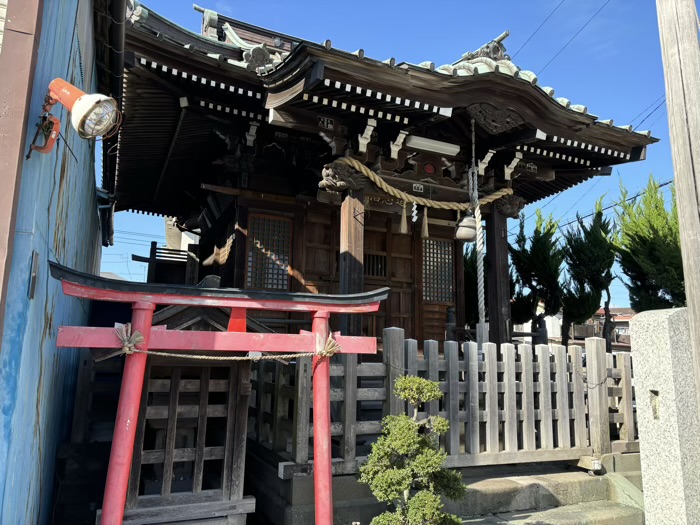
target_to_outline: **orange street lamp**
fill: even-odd
[[[49,91],[46,97],[43,109],[42,121],[32,144],[29,150],[45,153],[51,152],[60,133],[60,120],[49,112],[58,101],[71,113],[71,124],[81,138],[88,139],[101,137],[106,138],[113,136],[121,125],[121,115],[116,100],[103,94],[88,94],[63,79],[56,78],[49,85]],[[45,138],[44,145],[34,144],[42,131]]]

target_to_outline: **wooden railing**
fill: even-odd
[[[480,351],[475,343],[424,341],[421,351],[417,341],[404,338],[402,328],[384,329],[383,362],[352,364],[342,362],[332,365],[331,374],[340,386],[331,390],[334,418],[332,426],[334,474],[354,474],[381,431],[381,420],[384,415],[403,413],[411,408],[393,395],[392,388],[395,378],[408,373],[438,381],[445,397],[420,408],[419,416],[440,415],[449,419],[451,428],[441,443],[448,455],[447,466],[456,467],[568,460],[597,454],[638,451],[631,356],[626,352],[606,354],[604,339],[587,339],[585,347],[553,345],[504,344],[499,348],[488,342]],[[313,431],[311,413],[311,359],[301,359],[295,363],[259,362],[253,370],[250,437],[279,461],[278,474],[284,479],[310,470],[309,454]]]

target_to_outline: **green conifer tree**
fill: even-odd
[[[551,215],[545,219],[540,210],[537,210],[535,229],[529,240],[525,233],[525,217],[521,215],[519,231],[514,244],[508,247],[515,275],[516,288],[512,305],[512,318],[516,325],[531,319],[533,332],[537,331],[538,317],[556,315],[561,307],[562,293],[560,278],[561,267],[564,259],[564,253],[556,237],[558,224]],[[545,307],[543,313],[538,315],[537,308],[541,301]]]
[[[631,307],[638,312],[649,310],[684,306],[686,302],[680,244],[678,216],[674,190],[672,194],[672,204],[670,209],[666,208],[663,192],[651,175],[646,190],[640,198],[627,203],[628,191],[621,186],[621,206],[616,212],[619,231],[617,238],[617,247],[618,261],[629,281],[626,285],[629,291]]]
[[[564,241],[563,248],[567,269],[567,279],[565,283],[562,303],[563,309],[562,343],[568,345],[570,327],[573,323],[586,321],[599,309],[603,293],[605,293],[605,321],[603,330],[609,352],[611,350],[613,325],[610,314],[610,286],[614,278],[612,270],[615,259],[615,242],[612,222],[604,217],[601,198],[596,203],[593,219],[587,225],[578,214],[576,225],[564,232]]]

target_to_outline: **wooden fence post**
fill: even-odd
[[[386,380],[385,384],[386,392],[386,396],[384,412],[385,415],[398,415],[404,413],[405,406],[403,400],[394,395],[394,384],[397,379],[405,374],[404,351],[404,329],[392,327],[384,329],[383,334],[383,359],[386,369]]]
[[[585,343],[587,364],[586,371],[586,378],[588,393],[588,405],[590,432],[590,442],[595,454],[600,455],[610,453],[611,451],[609,420],[608,381],[605,339],[600,338],[587,338]]]
[[[479,394],[479,359],[478,344],[474,342],[463,343],[463,350],[467,358],[467,371],[468,383],[467,392],[468,422],[467,431],[468,433],[469,453],[475,455],[480,453],[480,417]]]
[[[304,464],[308,463],[309,457],[309,417],[311,397],[311,381],[310,377],[311,361],[311,357],[302,357],[297,360],[296,367],[295,400],[295,407],[293,421],[293,453],[294,461],[298,464]]]
[[[427,364],[427,369],[426,378],[431,381],[438,382],[439,378],[438,362],[439,344],[436,340],[426,340],[424,343],[424,351]],[[426,405],[426,411],[428,416],[437,416],[439,412],[439,400],[427,402]]]
[[[458,455],[460,451],[460,439],[459,406],[459,352],[458,343],[451,341],[445,342],[444,349],[446,365],[446,372],[447,394],[446,398],[447,414],[450,425],[448,433],[445,438],[446,450],[447,454],[452,455]]]
[[[413,339],[407,339],[404,343],[404,350],[406,375],[416,377],[418,376],[418,349],[417,340]],[[413,407],[407,401],[403,405],[407,414],[412,416],[413,412]]]
[[[623,415],[623,424],[620,430],[620,439],[627,442],[631,442],[635,441],[635,430],[633,400],[632,373],[632,361],[630,353],[617,353],[618,367],[621,371],[621,377],[620,386],[622,393],[620,404],[620,409]]]

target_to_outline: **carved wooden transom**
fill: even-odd
[[[526,121],[517,113],[510,109],[501,109],[487,103],[477,103],[468,107],[469,112],[479,125],[492,134],[500,134],[521,125]]]

